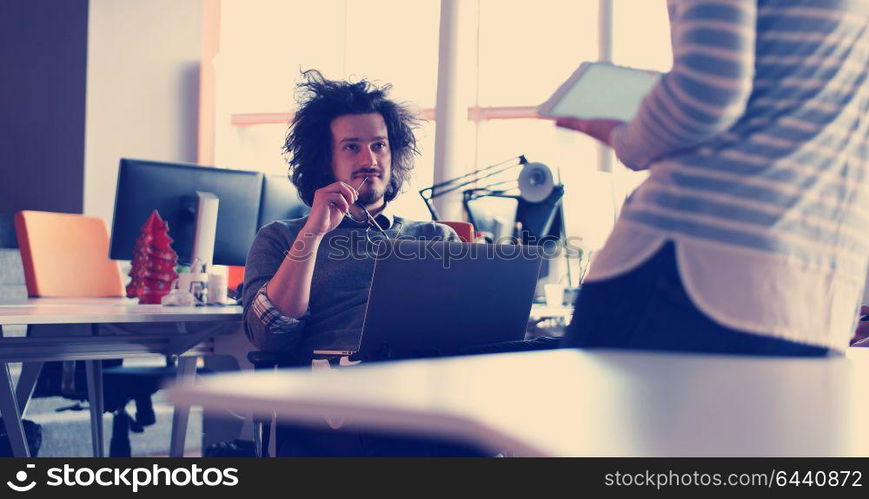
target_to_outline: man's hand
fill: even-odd
[[[860,346],[869,347],[869,321],[859,321],[854,336],[851,341],[851,346]],[[860,312],[861,317],[864,316],[869,315],[869,306],[862,304]]]
[[[337,181],[319,189],[315,193],[310,214],[303,230],[317,236],[321,236],[335,229],[349,210],[351,204],[355,202],[358,197],[358,192],[351,186],[341,181]]]
[[[581,132],[586,134],[609,146],[610,134],[614,128],[625,123],[624,121],[612,119],[586,119],[565,117],[556,119],[556,126]]]

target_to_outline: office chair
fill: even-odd
[[[474,225],[468,222],[460,221],[436,221],[439,223],[451,227],[458,235],[462,242],[466,242],[470,243],[475,241],[475,232]]]
[[[100,218],[71,214],[31,211],[22,211],[15,215],[15,227],[20,249],[28,297],[124,297],[124,289],[119,263],[108,258],[109,238],[106,223]],[[129,428],[139,429],[135,424],[153,424],[154,416],[150,398],[166,377],[174,375],[174,368],[161,368],[132,370],[120,367],[122,360],[85,360],[85,372],[77,371],[73,362],[64,362],[62,367],[47,368],[43,374],[44,362],[29,362],[24,364],[21,380],[30,386],[26,392],[31,393],[38,382],[42,383],[37,393],[59,395],[78,400],[88,399],[90,405],[92,440],[95,456],[101,456],[103,452],[102,408],[114,414],[112,445],[113,455],[129,455]],[[69,325],[29,326],[27,334],[32,335],[55,328],[70,329]],[[137,409],[136,421],[130,419],[124,408],[131,399],[136,401]],[[60,374],[60,382],[49,379],[52,372]],[[106,382],[103,390],[98,390],[102,379]],[[87,335],[93,331],[82,331]]]
[[[241,286],[244,280],[244,266],[228,266],[227,286],[228,290],[233,293],[233,296],[240,296],[239,290],[239,286]]]

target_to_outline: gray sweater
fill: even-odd
[[[282,317],[278,325],[264,317],[257,294],[274,275],[307,218],[276,221],[262,228],[257,235],[247,257],[243,293],[243,322],[245,331],[252,343],[261,350],[277,351],[294,350],[300,353],[309,353],[316,349],[340,349],[359,344],[374,262],[371,245],[367,240],[365,226],[346,219],[334,230],[325,236],[318,250],[312,281],[308,313],[298,320]],[[451,228],[432,222],[419,222],[393,217],[391,225],[389,217],[378,216],[378,222],[383,226],[390,238],[458,241],[458,236]],[[264,314],[273,319],[279,312],[273,307]]]

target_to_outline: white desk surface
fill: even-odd
[[[160,305],[139,305],[136,299],[117,298],[41,298],[0,302],[0,334],[4,325],[40,325],[40,330],[24,337],[0,335],[0,404],[7,433],[17,437],[12,445],[14,454],[19,457],[27,456],[20,419],[20,408],[25,407],[44,361],[59,360],[88,360],[158,354],[167,355],[196,355],[208,350],[199,346],[204,341],[222,335],[229,335],[238,331],[242,310],[240,306],[169,307]],[[34,369],[25,386],[13,387],[8,368],[8,362],[23,362]],[[170,454],[180,456],[183,452],[183,433],[177,433],[173,422],[173,437]],[[119,324],[137,323],[137,328],[108,331],[103,328],[90,330],[93,324]],[[95,455],[101,456],[102,430],[100,426],[95,432]],[[102,391],[101,374],[91,380],[89,370],[89,384],[93,382],[96,390]],[[92,423],[101,416],[101,410],[92,410]],[[186,414],[175,417],[186,421]],[[177,426],[186,429],[186,422]],[[147,325],[160,323],[152,329]]]
[[[138,305],[137,300],[122,298],[40,298],[0,302],[0,332],[5,325],[41,325],[41,330],[25,337],[10,337],[0,334],[0,399],[6,432],[11,436],[13,452],[18,458],[28,456],[19,414],[29,399],[44,361],[57,360],[87,360],[157,354],[170,355],[199,354],[198,345],[205,340],[237,331],[242,311],[240,306],[166,307],[159,305]],[[177,428],[173,418],[173,433],[170,455],[182,456],[187,413],[173,415],[178,421]],[[24,369],[32,368],[24,387],[20,378],[17,388],[13,386],[8,367],[8,362],[24,362]],[[106,335],[103,329],[89,330],[95,324],[115,324],[140,323],[134,331],[110,332]],[[102,427],[98,422],[92,436],[96,456],[102,456]],[[98,370],[94,378],[88,370],[89,392],[102,391],[102,380]],[[102,410],[92,402],[91,423],[102,419]],[[185,366],[179,372],[192,372],[196,364],[185,359]],[[161,323],[154,329],[146,331],[141,328],[154,323]],[[196,327],[187,328],[187,323],[197,323]]]
[[[13,302],[0,303],[0,325],[23,324],[77,324],[110,323],[223,321],[238,321],[242,310],[240,306],[167,307],[160,305],[139,305],[136,299],[118,298],[35,298]]]
[[[139,305],[135,299],[119,298],[37,298],[3,302],[0,306],[0,328],[9,325],[40,325],[41,329],[36,333],[23,337],[0,335],[0,362],[96,359],[157,354],[182,354],[203,341],[218,335],[230,334],[238,330],[243,309],[239,306],[168,307],[160,305]],[[91,330],[93,324],[139,324],[132,330],[105,329]]]
[[[238,305],[185,307],[154,305],[139,305],[136,299],[116,298],[33,298],[23,300],[0,302],[0,325],[53,324],[74,324],[107,323],[224,321],[238,320],[243,309]],[[535,304],[532,308],[531,317],[569,317],[572,313],[572,307],[548,307],[544,305]]]
[[[869,353],[833,359],[787,359],[600,351],[553,351],[414,361],[354,367],[313,373],[308,369],[273,372],[245,372],[209,376],[194,385],[182,383],[171,388],[168,398],[182,405],[201,405],[206,408],[263,411],[277,410],[283,420],[322,423],[322,416],[345,417],[347,425],[418,434],[452,436],[488,449],[514,455],[549,456],[869,456]]]

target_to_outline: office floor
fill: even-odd
[[[42,445],[37,457],[92,457],[90,434],[90,418],[86,403],[82,404],[83,411],[73,411],[55,412],[56,408],[71,405],[69,400],[54,397],[33,400],[25,418],[42,425]],[[133,457],[158,456],[168,456],[172,415],[172,406],[165,402],[158,391],[154,401],[154,405],[157,421],[155,425],[146,427],[144,432],[139,434],[129,432]],[[185,455],[189,457],[197,457],[201,455],[201,410],[195,407],[191,412],[186,441]],[[111,437],[112,415],[104,414],[105,446],[107,456]],[[128,410],[133,411],[132,404]]]
[[[75,402],[61,397],[32,398],[24,418],[42,425],[42,445],[37,457],[92,457],[92,450],[90,434],[90,419],[87,402],[80,403],[83,410],[78,411],[68,410],[57,412],[58,408],[71,406]],[[165,399],[161,391],[156,393],[153,399],[156,421],[154,425],[145,428],[143,433],[130,433],[131,450],[134,457],[153,456],[168,456],[173,408]],[[191,457],[201,456],[202,429],[201,408],[194,407],[191,411],[186,438],[185,455]],[[104,431],[106,455],[108,455],[113,415],[104,413]],[[132,415],[135,411],[135,405],[131,403],[127,409]],[[15,369],[12,376],[18,375]]]

